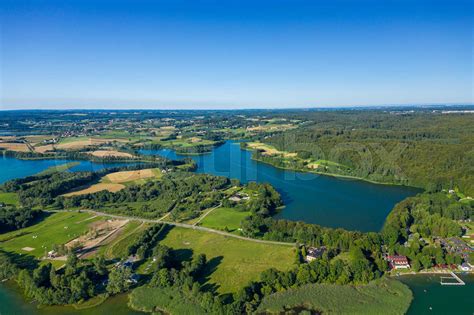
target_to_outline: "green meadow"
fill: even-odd
[[[207,277],[201,281],[211,285],[215,285],[219,293],[228,293],[235,292],[249,283],[250,281],[258,279],[261,272],[270,268],[275,268],[281,270],[288,270],[293,264],[295,260],[295,249],[289,246],[279,245],[265,244],[233,238],[213,233],[190,229],[175,227],[174,226],[160,243],[168,246],[177,249],[176,253],[186,259],[189,259],[191,255],[205,254],[209,262],[207,273]]]
[[[238,211],[234,209],[230,208],[221,207],[214,210],[205,217],[200,223],[201,226],[207,227],[215,229],[225,230],[226,229],[231,232],[237,231],[240,226],[240,222],[246,217],[250,215],[250,212],[246,211]]]

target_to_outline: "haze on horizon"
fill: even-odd
[[[353,0],[309,1],[298,0],[248,1],[107,1],[41,1],[5,0],[0,2],[0,109],[138,108],[149,109],[212,109],[314,107],[433,104],[473,104],[473,3],[469,0],[401,0],[395,1]]]

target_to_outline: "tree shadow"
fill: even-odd
[[[37,259],[33,256],[28,254],[18,254],[13,252],[9,252],[0,250],[0,253],[3,254],[12,261],[13,264],[22,269],[35,269],[38,267],[39,263]]]
[[[207,261],[206,265],[199,278],[198,281],[202,286],[202,290],[212,292],[212,293],[216,293],[220,286],[218,284],[214,283],[209,283],[211,275],[217,270],[218,265],[222,262],[223,258],[223,256],[216,256]]]

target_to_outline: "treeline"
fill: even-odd
[[[167,226],[163,224],[157,224],[147,229],[141,234],[139,238],[129,245],[128,250],[128,255],[137,255],[141,259],[145,259],[149,257],[152,253],[153,248],[156,246],[159,240]]]
[[[107,163],[130,162],[146,162],[159,164],[163,166],[170,165],[180,165],[184,162],[169,160],[163,157],[156,155],[138,155],[136,151],[132,151],[129,147],[120,147],[124,151],[136,154],[132,157],[118,156],[109,155],[100,157],[89,154],[93,151],[90,146],[86,152],[85,150],[79,151],[56,150],[52,152],[43,153],[35,152],[25,152],[5,150],[0,150],[4,156],[20,159],[54,159],[77,160],[86,160],[98,163]],[[95,148],[100,150],[100,147]]]
[[[107,279],[108,272],[105,264],[105,260],[101,258],[96,258],[90,262],[84,260],[80,261],[74,254],[69,254],[64,268],[57,270],[49,263],[40,266],[32,271],[25,269],[20,270],[16,279],[19,285],[23,290],[26,297],[33,299],[39,303],[45,305],[58,305],[71,304],[86,300],[106,291],[103,281]]]
[[[21,208],[17,208],[16,206],[5,205],[5,206],[0,207],[0,234],[13,230],[24,228],[34,223],[42,213],[38,210],[33,210],[30,208],[25,207]]]

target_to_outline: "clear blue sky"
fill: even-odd
[[[76,0],[46,1],[0,0],[0,7],[0,108],[216,108],[269,107],[305,107],[355,105],[450,103],[473,103],[473,0],[378,0],[246,1],[177,1],[122,1],[118,0],[102,1]]]

